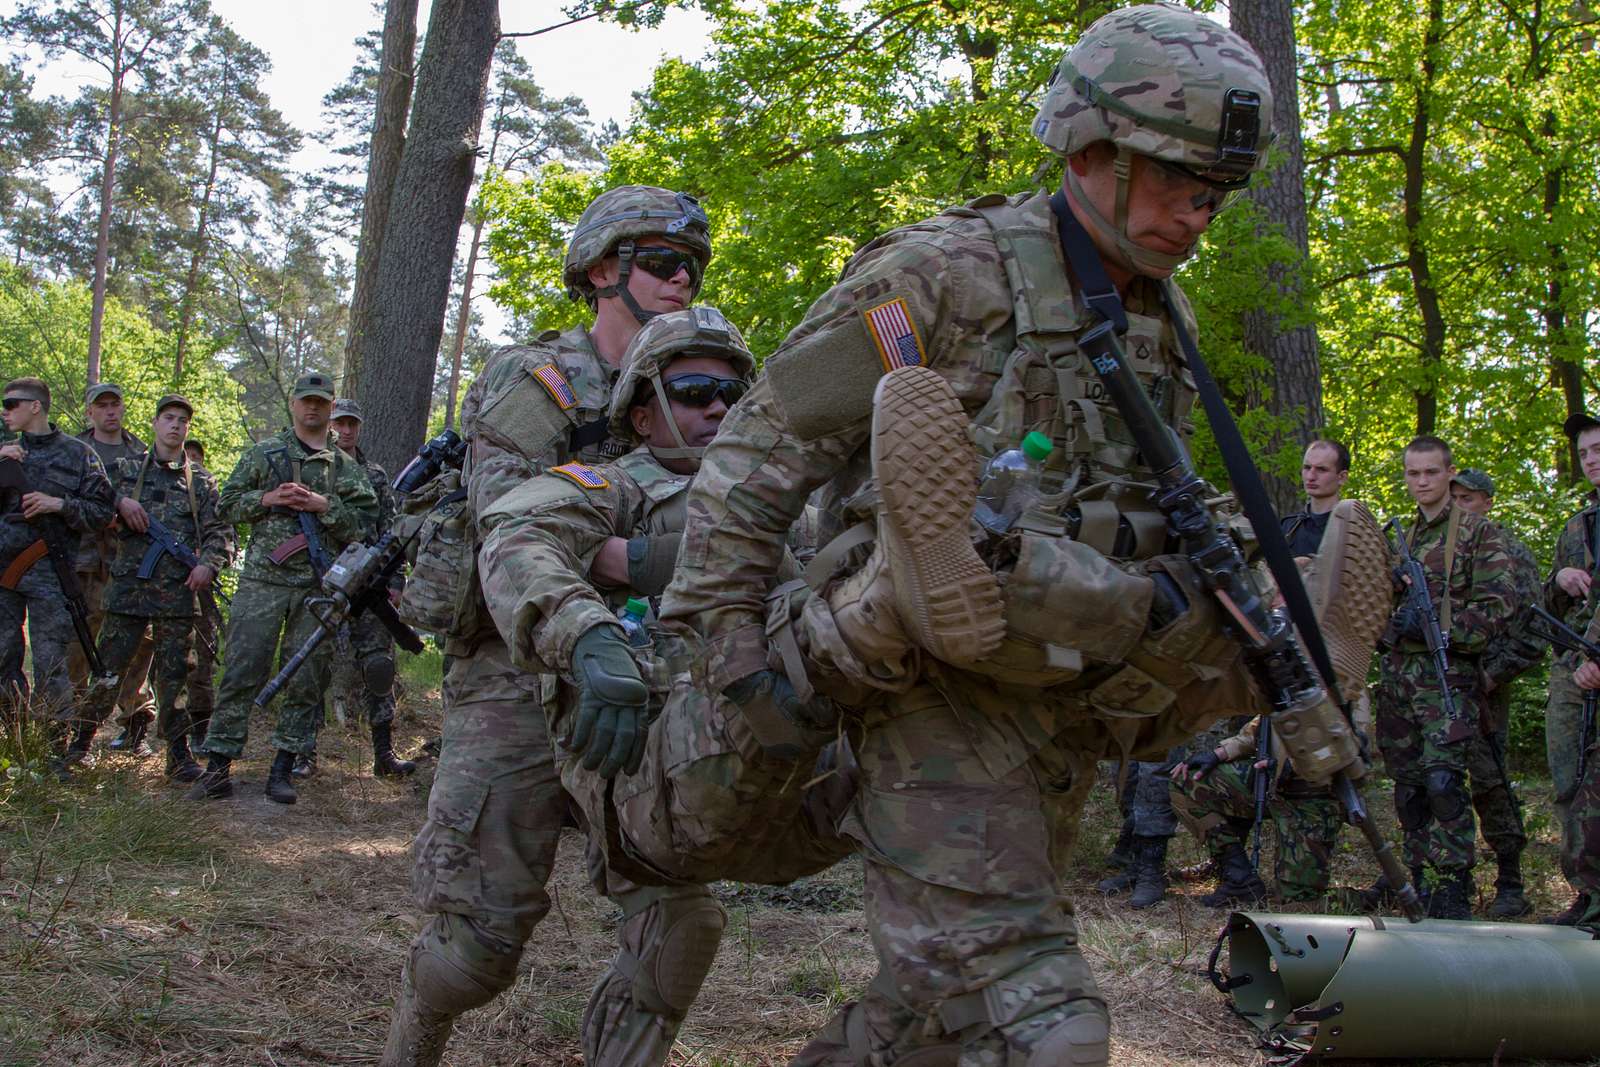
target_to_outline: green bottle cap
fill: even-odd
[[[638,598],[629,598],[626,603],[624,610],[626,614],[637,619],[643,619],[648,611],[648,606],[647,602]]]
[[[1022,449],[1027,458],[1035,462],[1041,462],[1049,456],[1054,448],[1053,442],[1048,435],[1038,431],[1032,431],[1026,435],[1022,442]]]

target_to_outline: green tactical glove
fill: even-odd
[[[757,742],[768,754],[779,759],[795,759],[808,750],[819,748],[831,737],[839,716],[838,708],[826,697],[815,695],[808,701],[801,701],[787,677],[771,669],[754,672],[725,687],[724,695],[739,707]]]
[[[645,596],[659,596],[664,592],[671,579],[682,538],[682,532],[650,536],[642,535],[629,539],[627,543],[628,581],[631,589]]]
[[[609,779],[621,771],[633,774],[642,761],[647,733],[648,691],[622,630],[607,623],[593,627],[580,636],[574,648],[571,673],[579,691],[579,705],[571,735],[564,744],[582,759],[582,766]]]

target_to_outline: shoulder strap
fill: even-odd
[[[1461,518],[1461,509],[1452,503],[1447,523],[1446,536],[1444,546],[1444,554],[1443,589],[1438,621],[1441,631],[1446,635],[1450,633],[1452,615],[1451,598],[1451,581]]]

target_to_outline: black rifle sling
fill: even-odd
[[[1323,637],[1275,511],[1236,424],[1200,352],[1184,326],[1165,282],[1159,285],[1172,329],[1192,374],[1236,496],[1253,528],[1263,555],[1285,601],[1290,617],[1300,633],[1310,656],[1335,703],[1349,710],[1340,692]],[[1069,210],[1064,193],[1058,190],[1050,201],[1064,255],[1082,289],[1084,302],[1094,311],[1113,323],[1119,334],[1127,331],[1126,313],[1089,234]]]
[[[609,417],[602,417],[572,428],[569,435],[569,450],[575,456],[588,447],[601,444],[610,437]]]

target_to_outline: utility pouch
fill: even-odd
[[[470,531],[466,495],[458,470],[446,470],[401,506],[405,511],[399,523],[418,522],[413,565],[399,605],[400,618],[413,628],[441,636],[457,632],[455,625],[464,591],[464,578],[474,570],[474,546]]]
[[[268,553],[268,557],[274,565],[285,566],[288,561],[300,553],[308,549],[308,540],[303,531],[282,542]]]

